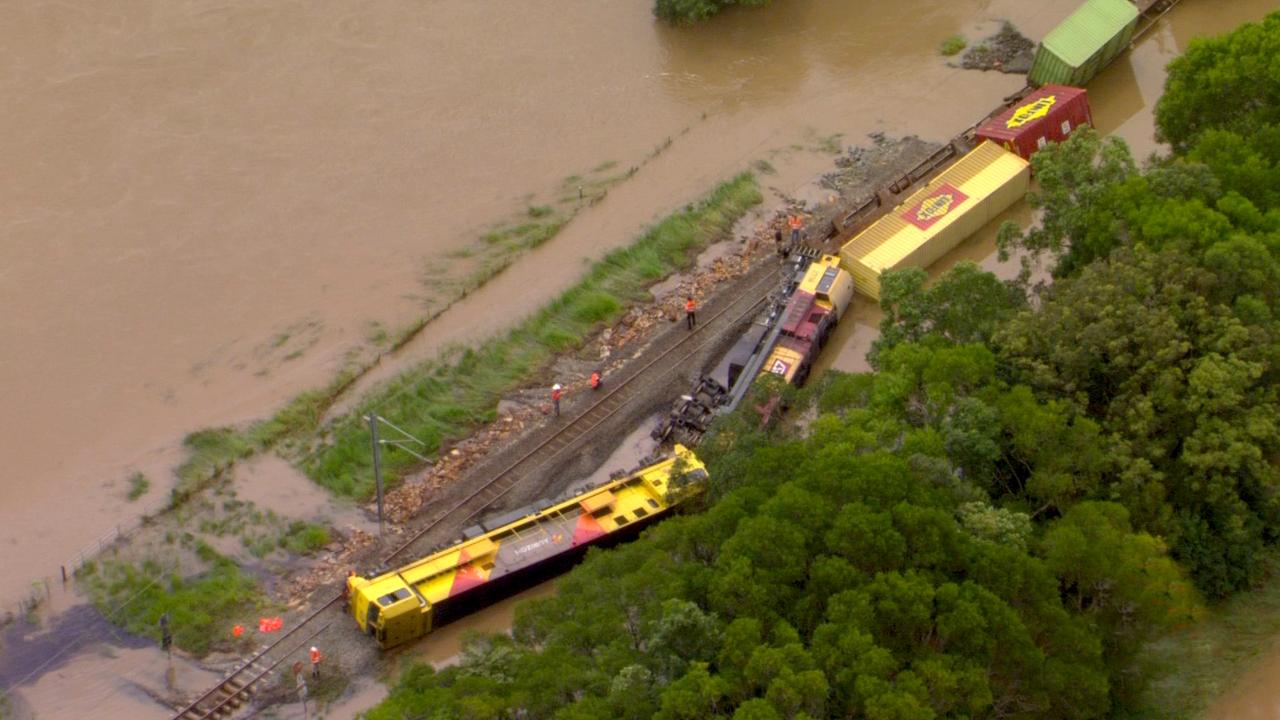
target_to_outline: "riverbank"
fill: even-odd
[[[1130,718],[1200,717],[1206,720],[1262,720],[1274,717],[1279,698],[1276,690],[1280,674],[1280,554],[1274,551],[1265,561],[1268,577],[1262,584],[1212,608],[1203,620],[1190,627],[1181,628],[1147,645],[1135,663],[1135,671],[1153,678]]]

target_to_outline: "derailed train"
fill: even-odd
[[[366,578],[354,575],[347,579],[348,609],[361,629],[386,649],[422,636],[439,626],[489,604],[523,587],[563,572],[591,547],[608,546],[632,537],[690,497],[701,492],[707,476],[705,467],[690,450],[677,444],[672,455],[597,486],[574,490],[564,497],[489,519],[465,531],[462,539],[407,565]]]
[[[1039,47],[1028,87],[975,126],[831,226],[825,239],[852,235],[836,256],[798,247],[787,280],[714,371],[702,379],[653,433],[656,438],[696,443],[717,414],[737,407],[756,378],[771,373],[799,386],[806,380],[816,357],[850,307],[855,290],[878,301],[880,272],[897,267],[928,265],[1025,194],[1030,172],[1027,160],[1033,152],[1091,122],[1085,91],[1044,82],[1084,83],[1123,51],[1134,34],[1144,32],[1178,0],[1138,0],[1136,10],[1125,0],[1088,0]],[[689,449],[677,444],[671,457],[648,464],[621,478],[534,507],[520,509],[468,529],[461,540],[400,568],[365,578],[353,575],[348,581],[349,610],[361,628],[385,649],[421,636],[438,626],[511,593],[518,586],[558,574],[591,547],[612,544],[632,536],[702,489],[708,473]],[[910,192],[902,202],[885,204],[885,198]],[[1149,24],[1135,32],[1139,13]],[[850,233],[852,226],[866,224],[860,232]]]

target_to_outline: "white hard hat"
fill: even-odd
[[[318,652],[318,648],[316,646],[312,646],[310,649],[311,652]]]
[[[561,385],[557,383],[555,384],[554,384],[552,389],[554,390],[558,390],[561,389]]]

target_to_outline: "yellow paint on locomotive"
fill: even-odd
[[[706,475],[705,467],[689,449],[677,444],[673,456],[640,469],[630,475],[589,490],[476,537],[465,540],[392,571],[368,579],[358,576],[348,577],[349,610],[363,632],[372,636],[385,649],[429,633],[433,628],[433,607],[448,598],[455,583],[462,575],[470,583],[481,584],[488,580],[503,540],[521,538],[521,530],[552,519],[589,514],[606,536],[634,519],[665,513],[691,495],[702,491]]]

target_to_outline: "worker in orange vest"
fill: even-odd
[[[696,304],[694,299],[691,296],[686,299],[685,307],[687,326],[690,331],[696,326]]]
[[[555,414],[558,418],[560,415],[560,403],[563,391],[560,384],[557,383],[552,386],[551,397]]]
[[[322,659],[322,654],[315,645],[310,648],[309,654],[312,670],[312,678],[318,678],[319,674],[320,663]]]
[[[600,372],[597,370],[593,371],[590,377],[590,386],[592,390],[597,390],[601,387],[602,380]]]
[[[790,241],[792,245],[798,243],[803,225],[803,220],[799,213],[789,216],[788,220],[788,224],[790,228]]]

